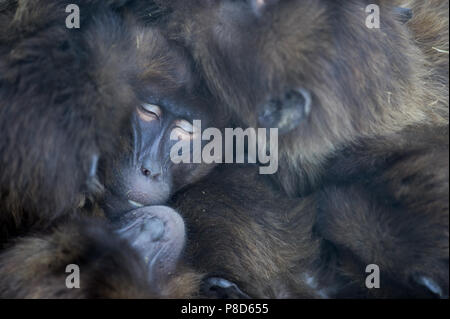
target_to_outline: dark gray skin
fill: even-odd
[[[118,160],[113,167],[107,168],[107,193],[105,203],[105,209],[108,217],[114,220],[118,218],[128,211],[146,206],[165,204],[174,193],[187,185],[200,179],[209,173],[216,164],[197,164],[173,163],[170,157],[171,148],[178,142],[170,139],[172,131],[176,130],[179,137],[188,140],[193,138],[192,126],[193,120],[201,120],[202,128],[211,127],[222,128],[225,122],[225,117],[216,114],[214,124],[207,111],[210,106],[205,100],[198,98],[188,98],[182,91],[179,95],[171,99],[154,99],[148,103],[144,103],[136,109],[132,122],[132,144],[130,153]],[[189,101],[189,107],[184,107],[181,100]],[[191,154],[193,149],[191,141]],[[202,142],[203,146],[208,142]]]
[[[105,211],[108,217],[112,220],[118,234],[125,239],[139,252],[147,266],[149,279],[157,288],[162,289],[170,276],[174,273],[184,247],[186,234],[183,219],[176,211],[166,206],[152,206],[165,204],[175,189],[183,186],[187,182],[182,179],[187,170],[198,171],[202,177],[203,171],[207,172],[210,168],[190,165],[174,165],[170,160],[170,148],[177,141],[170,141],[170,132],[178,126],[177,118],[181,118],[182,114],[176,115],[169,111],[165,111],[155,104],[146,103],[137,108],[132,120],[132,140],[131,151],[115,162],[115,166],[109,168],[107,176],[107,189],[105,201]]]
[[[148,278],[154,288],[158,291],[163,291],[165,286],[177,269],[180,260],[180,256],[184,249],[186,240],[186,233],[184,221],[180,214],[172,208],[165,206],[149,206],[133,210],[125,214],[115,222],[116,231],[120,236],[128,241],[140,254],[143,258],[148,271]],[[216,277],[204,278],[200,290],[203,297],[218,299],[247,299],[251,298],[235,284],[223,278]]]
[[[185,244],[185,227],[182,217],[174,210],[165,206],[153,206],[136,209],[125,214],[116,221],[117,232],[120,236],[128,241],[142,256],[147,267],[150,282],[159,290],[163,290],[165,284],[170,277],[175,272],[180,256]]]
[[[196,98],[195,103],[186,107],[175,106],[176,104],[161,100],[157,103],[147,104],[138,107],[133,118],[132,149],[129,155],[116,162],[117,166],[109,169],[111,181],[107,185],[108,190],[105,203],[105,210],[117,227],[117,232],[131,243],[143,257],[148,266],[151,283],[163,286],[167,279],[175,270],[185,243],[186,234],[182,217],[174,210],[165,206],[150,206],[165,204],[173,194],[187,185],[195,183],[210,172],[217,165],[213,164],[174,164],[170,158],[170,150],[177,141],[170,141],[171,130],[176,129],[182,137],[188,138],[192,134],[189,125],[194,120],[201,120],[203,129],[207,127],[223,128],[226,117],[216,113],[213,121],[205,110],[206,104]],[[222,298],[249,298],[247,294],[241,291],[237,285],[225,279],[215,277],[204,280],[202,287],[203,297]],[[193,149],[191,144],[191,154]]]
[[[191,156],[193,150],[192,139],[194,134],[192,124],[194,120],[201,120],[202,128],[213,127],[221,129],[227,121],[227,117],[215,112],[214,121],[209,114],[211,105],[201,98],[189,95],[182,88],[173,93],[171,100],[154,97],[136,108],[132,118],[131,147],[130,151],[105,170],[106,182],[105,211],[116,227],[116,231],[132,245],[144,259],[149,271],[149,277],[152,283],[163,287],[167,280],[175,271],[185,244],[186,234],[182,217],[170,207],[153,205],[164,205],[175,192],[207,175],[217,165],[213,164],[174,164],[170,157],[171,148],[178,141],[169,139],[175,129],[179,138],[191,142]],[[219,281],[230,294],[241,296],[238,287],[221,278]],[[203,146],[209,142],[201,142]],[[233,291],[235,286],[237,293]]]

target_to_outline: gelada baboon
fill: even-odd
[[[176,193],[169,203],[184,219],[187,230],[187,245],[183,256],[185,264],[198,273],[203,274],[200,295],[204,297],[233,298],[323,298],[402,297],[433,297],[431,293],[418,283],[410,287],[401,284],[383,274],[383,289],[368,290],[365,286],[367,273],[360,271],[366,267],[358,256],[337,249],[315,233],[314,226],[319,208],[339,209],[341,213],[353,213],[336,189],[328,189],[317,196],[312,195],[302,198],[287,198],[268,180],[258,174],[258,168],[254,166],[220,165],[207,176]],[[165,179],[161,176],[161,181],[151,179],[145,184],[134,185],[134,191],[139,191],[141,202],[153,201],[153,188]],[[120,162],[121,166],[115,168],[125,180],[123,186],[130,179],[123,174],[129,173],[133,167],[130,162]],[[368,204],[365,197],[356,197],[352,200],[362,207]],[[326,221],[338,225],[341,221],[336,213],[336,220]],[[140,249],[144,254],[148,247],[145,241]],[[141,137],[153,132],[143,129]],[[402,254],[412,252],[397,252],[398,258],[402,258]],[[358,252],[364,257],[364,245]],[[121,212],[126,218],[132,212]],[[366,225],[359,220],[354,219],[356,224]],[[378,251],[381,257],[389,253]],[[358,233],[350,237],[358,240]],[[341,223],[348,223],[349,219],[343,219]],[[332,226],[329,237],[334,235]],[[340,191],[353,190],[349,187]],[[166,169],[162,174],[169,174]],[[116,210],[115,217],[120,216]],[[124,196],[121,201],[127,202]],[[385,231],[389,230],[386,224]]]
[[[418,283],[439,297],[448,295],[449,224],[448,207],[449,196],[448,135],[448,82],[442,80],[443,69],[432,59],[448,60],[445,50],[448,30],[448,14],[439,23],[423,22],[421,26],[433,34],[439,34],[436,29],[443,30],[443,37],[417,43],[428,31],[418,31],[420,18],[416,17],[406,23],[400,19],[393,2],[360,0],[344,1],[262,0],[234,1],[159,1],[174,12],[166,20],[167,35],[187,47],[208,87],[219,100],[224,102],[245,125],[279,128],[281,132],[279,170],[274,178],[289,196],[313,194],[319,198],[335,198],[334,202],[318,200],[319,212],[316,225],[319,233],[336,247],[341,255],[355,255],[363,265],[376,263],[389,281],[414,291]],[[377,10],[365,12],[370,4],[378,5],[381,22],[380,28],[369,28],[367,22]],[[427,2],[419,13],[447,7],[440,2]],[[430,54],[424,46],[434,41],[442,44]],[[420,7],[416,2],[412,9]]]
[[[194,148],[202,151],[207,142],[201,138],[203,133],[194,125],[200,123],[202,128],[214,128],[219,131],[223,128],[228,121],[228,114],[221,114],[219,109],[212,115],[212,110],[217,104],[211,96],[196,81],[193,74],[187,72],[191,62],[179,51],[178,62],[186,66],[182,73],[186,80],[168,86],[157,83],[153,83],[148,86],[152,93],[142,104],[138,106],[133,117],[132,126],[133,130],[131,138],[123,142],[128,144],[129,152],[125,152],[104,169],[106,184],[105,209],[109,218],[114,219],[121,216],[125,212],[136,208],[145,206],[165,204],[175,192],[186,186],[195,182],[209,173],[216,163],[194,162]],[[186,147],[178,148],[178,143],[186,143]],[[172,47],[173,56],[178,48]],[[196,142],[200,147],[196,148]]]
[[[107,192],[104,203],[107,216],[120,227],[123,220],[129,225],[128,219],[143,210],[156,210],[160,207],[145,207],[149,205],[169,204],[181,213],[187,228],[187,243],[183,258],[184,264],[195,270],[202,282],[199,293],[202,297],[235,298],[265,298],[324,297],[325,291],[321,292],[308,284],[312,279],[320,253],[320,239],[314,237],[312,233],[315,215],[314,201],[289,199],[278,191],[271,183],[258,174],[258,166],[216,165],[172,163],[170,148],[176,143],[170,139],[171,132],[175,132],[178,137],[190,141],[194,138],[192,119],[202,119],[202,123],[215,127],[220,126],[222,120],[217,112],[214,117],[198,97],[186,95],[185,88],[181,87],[179,91],[182,98],[177,101],[175,92],[165,92],[166,99],[153,99],[151,104],[144,104],[137,109],[133,122],[133,132],[131,150],[106,169],[105,185]],[[143,255],[152,254],[151,241],[145,240],[141,236],[139,240],[131,240]],[[139,229],[142,219],[138,217],[132,224],[135,229]],[[174,230],[172,238],[181,233]],[[158,227],[159,223],[155,222],[150,227]]]
[[[128,1],[77,1],[81,14],[81,29],[67,29],[66,22],[66,1],[7,1],[0,1],[0,137],[0,223],[1,227],[0,276],[0,296],[13,298],[76,297],[173,297],[192,296],[197,283],[197,275],[186,271],[179,275],[175,268],[185,240],[183,222],[178,213],[166,207],[143,208],[123,218],[117,228],[108,225],[97,203],[103,192],[101,166],[123,151],[121,139],[131,134],[130,119],[133,111],[151,95],[152,82],[162,86],[174,85],[182,75],[180,66],[171,54],[167,44],[156,31],[140,27],[121,9]],[[78,266],[82,275],[79,289],[67,289],[65,268],[73,264]],[[144,242],[146,249],[145,256],[141,255],[140,246]]]
[[[171,132],[176,132],[179,138],[191,141],[194,134],[192,124],[194,118],[201,119],[206,125],[218,126],[221,120],[220,116],[211,117],[207,109],[202,108],[203,100],[196,96],[190,96],[185,86],[172,91],[165,91],[165,99],[152,98],[151,103],[139,106],[133,119],[134,134],[130,137],[131,149],[106,169],[106,187],[109,193],[105,201],[107,215],[119,225],[135,214],[146,205],[165,204],[171,195],[184,186],[169,202],[184,218],[188,232],[184,263],[203,276],[200,295],[204,297],[237,298],[287,298],[360,297],[424,297],[432,295],[418,285],[411,289],[384,278],[382,291],[363,289],[366,273],[357,270],[365,267],[359,259],[347,254],[336,255],[333,247],[314,233],[313,229],[319,206],[348,205],[331,189],[321,192],[319,196],[289,199],[268,181],[257,173],[257,167],[251,166],[221,165],[210,173],[212,166],[172,163],[170,149],[174,143],[169,137]],[[142,255],[153,253],[149,242],[141,239],[135,242]],[[141,219],[132,224],[138,230]],[[158,227],[159,223],[155,222],[151,227]],[[358,205],[363,205],[365,201],[358,201]],[[175,231],[173,237],[181,233]],[[182,97],[178,102],[176,96]],[[198,179],[208,173],[202,180]]]
[[[287,198],[265,179],[258,175],[258,166],[220,165],[217,169],[214,164],[196,164],[172,163],[171,150],[175,142],[170,140],[172,132],[180,139],[193,143],[195,133],[192,120],[201,120],[205,127],[222,127],[228,118],[218,112],[212,113],[210,108],[214,100],[211,96],[205,105],[206,92],[202,92],[201,99],[187,84],[172,91],[164,91],[164,100],[153,95],[151,100],[137,108],[133,123],[134,130],[131,139],[131,150],[106,169],[105,185],[107,192],[104,203],[106,214],[115,223],[121,224],[122,220],[132,216],[143,209],[153,209],[144,206],[169,203],[180,212],[187,226],[187,246],[183,255],[185,264],[196,271],[198,278],[203,274],[200,295],[204,297],[233,298],[265,298],[322,297],[325,292],[320,292],[309,285],[319,254],[320,239],[313,238],[312,232],[315,209],[311,200],[301,201]],[[149,241],[139,240],[136,245],[142,254],[151,253]],[[134,227],[139,228],[139,218]],[[192,157],[193,147],[188,155]],[[155,92],[163,92],[159,87]],[[169,199],[177,192],[175,198]]]
[[[369,275],[365,270],[374,253],[380,259],[395,257],[393,263],[410,258],[415,250],[397,250],[395,246],[398,242],[391,242],[392,237],[409,236],[414,241],[418,231],[396,226],[399,221],[393,218],[379,230],[383,246],[387,251],[381,250],[376,245],[372,251],[365,242],[374,232],[363,218],[372,218],[376,223],[377,214],[355,214],[354,207],[377,213],[371,206],[371,193],[355,192],[350,205],[344,192],[352,193],[360,185],[354,184],[347,187],[330,187],[319,193],[300,198],[286,198],[269,180],[259,175],[256,167],[249,166],[221,165],[202,180],[177,193],[170,203],[184,218],[188,234],[185,256],[185,262],[205,276],[202,282],[202,295],[224,298],[243,298],[247,296],[254,298],[432,298],[440,294],[439,287],[433,281],[417,282],[404,282],[386,272],[381,272],[381,289],[367,289],[366,280]],[[323,208],[334,213],[326,222],[330,224],[326,238],[316,228],[317,215]],[[343,242],[342,231],[344,227],[360,231],[348,236],[348,242]],[[398,233],[411,231],[408,235]],[[337,239],[330,244],[330,239]],[[389,251],[395,250],[395,255]]]

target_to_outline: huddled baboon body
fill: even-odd
[[[66,28],[66,2],[58,0],[46,1],[21,1],[8,0],[0,2],[0,137],[0,246],[0,296],[14,298],[67,298],[186,297],[195,295],[199,276],[186,270],[180,275],[174,274],[163,283],[149,277],[153,270],[132,245],[141,238],[152,238],[154,229],[148,228],[139,232],[133,232],[133,223],[140,222],[151,225],[152,210],[143,212],[149,218],[137,219],[130,218],[128,224],[117,230],[107,222],[99,205],[104,189],[104,167],[119,154],[128,151],[125,141],[130,134],[132,112],[151,93],[150,89],[157,85],[165,89],[183,76],[180,72],[185,64],[177,64],[167,43],[157,31],[143,26],[128,12],[137,2],[122,0],[101,1],[89,0],[79,1],[82,29]],[[65,282],[65,268],[71,264],[78,265],[83,272],[81,289],[67,289]],[[149,242],[148,252],[160,248],[160,241]],[[165,211],[174,215],[179,215],[170,209]]]
[[[81,30],[66,28],[65,0],[0,0],[0,217],[0,296],[16,298],[93,298],[210,297],[305,298],[448,297],[449,257],[448,4],[444,1],[292,0],[201,1],[166,0],[77,0],[82,12]],[[195,120],[181,117],[182,112],[192,112],[198,106],[204,119],[223,128],[232,114],[234,125],[280,128],[279,171],[271,178],[258,175],[256,166],[221,165],[212,170],[191,166],[166,166],[168,152],[153,151],[170,145],[162,139],[179,120]],[[85,269],[83,289],[69,291],[65,285],[65,268],[72,263]],[[383,289],[366,289],[364,268],[373,263],[382,270]],[[368,28],[366,7],[372,3],[380,6],[381,28]],[[129,197],[131,171],[149,178],[133,186],[140,195]],[[413,15],[400,17],[394,5],[410,8]],[[150,111],[138,122],[131,121],[138,111]],[[168,193],[156,197],[154,190],[164,184]],[[144,205],[163,204],[176,192],[168,207]],[[161,125],[147,125],[155,115]],[[159,163],[162,175],[156,174],[153,164]],[[156,183],[165,174],[171,178]],[[184,134],[193,133],[183,125]],[[170,121],[160,116],[170,114]]]
[[[400,292],[405,296],[420,296],[422,288],[435,295],[448,296],[448,225],[449,176],[448,155],[448,6],[444,1],[412,3],[413,17],[406,23],[399,17],[394,3],[387,1],[271,1],[190,1],[161,1],[174,12],[165,22],[166,35],[188,48],[209,90],[231,110],[243,125],[279,127],[281,132],[279,170],[274,179],[289,196],[315,196],[324,200],[318,200],[317,232],[335,246],[341,255],[354,255],[362,265],[376,263],[384,270],[391,286],[401,287]],[[376,4],[380,10],[381,28],[369,28],[366,24],[369,4]],[[394,257],[389,251],[405,252]]]
[[[315,216],[315,204],[312,198],[301,200],[287,198],[269,182],[260,176],[256,166],[236,165],[222,165],[201,181],[176,194],[172,202],[173,207],[178,210],[185,220],[189,235],[186,250],[186,259],[195,268],[209,277],[224,278],[231,281],[252,298],[317,298],[321,296],[314,288],[307,285],[308,279],[313,277],[317,270],[314,266],[318,263],[321,240],[313,236],[313,228]]]

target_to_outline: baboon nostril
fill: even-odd
[[[152,175],[151,171],[145,168],[142,168],[141,170],[144,176],[149,177]]]
[[[142,167],[141,170],[142,174],[147,177],[152,178],[158,178],[161,174],[161,172],[157,171],[159,172],[153,173],[152,170],[148,169],[144,167]]]

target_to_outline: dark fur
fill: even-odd
[[[0,295],[4,298],[132,298],[155,297],[156,293],[150,290],[146,271],[138,256],[124,240],[119,240],[117,236],[101,222],[88,217],[89,219],[73,220],[60,224],[49,233],[28,236],[14,242],[14,246],[0,254]],[[66,278],[69,274],[65,273],[66,267],[70,264],[77,264],[80,268],[80,289],[68,289],[65,284]]]
[[[388,271],[388,282],[398,290],[380,290],[380,296],[420,296],[424,289],[417,284],[416,279],[426,276],[440,283],[448,294],[448,166],[441,157],[448,148],[448,130],[443,127],[444,140],[435,139],[436,131],[423,126],[430,124],[447,125],[448,111],[443,88],[418,65],[427,58],[411,43],[407,29],[396,22],[388,7],[384,8],[385,29],[375,35],[375,39],[367,40],[360,0],[336,5],[326,1],[314,1],[303,7],[294,1],[287,1],[266,11],[257,9],[256,14],[265,16],[260,20],[254,17],[255,7],[234,8],[230,2],[217,12],[219,2],[198,3],[193,1],[187,11],[177,17],[176,37],[189,47],[212,91],[252,125],[257,123],[254,107],[261,104],[269,95],[276,96],[288,87],[300,84],[313,91],[316,104],[310,119],[282,141],[282,163],[278,181],[291,196],[316,191],[302,201],[275,198],[277,193],[261,179],[235,169],[245,180],[233,175],[230,182],[218,173],[223,186],[216,177],[187,190],[185,202],[176,204],[185,215],[193,240],[188,251],[192,262],[211,276],[225,276],[235,281],[253,297],[307,297],[320,293],[321,285],[336,290],[326,293],[332,296],[367,296],[367,290],[358,287],[364,282],[360,275],[365,264],[375,262]],[[68,198],[46,195],[47,188],[34,187],[30,201],[9,197],[22,187],[28,193],[28,166],[20,166],[27,185],[5,186],[15,182],[13,174],[2,176],[2,211],[13,212],[21,224],[25,213],[36,221],[36,211],[47,197],[52,197],[49,206],[44,205],[42,210],[64,215],[69,211],[79,212],[75,207],[86,192],[86,183],[92,150],[88,147],[78,153],[85,163],[56,160],[65,169],[80,167],[80,178],[71,185],[60,181],[61,193]],[[2,255],[1,264],[7,269],[22,259],[15,251],[34,252],[38,241],[31,240],[13,247]],[[75,232],[94,239],[95,251],[110,251],[101,226],[94,226],[92,235],[83,227]],[[314,261],[327,268],[314,287],[306,287],[304,278]],[[323,254],[317,256],[319,239],[312,237],[312,207],[319,207],[318,231],[327,241],[320,240]],[[111,155],[110,143],[102,143],[111,136],[109,131],[96,139],[101,156]],[[14,101],[19,98],[10,95],[12,73],[0,85],[2,94]],[[129,296],[150,296],[147,288],[138,285],[129,290]],[[22,127],[3,126],[10,117],[1,115],[1,123],[6,132],[23,131]],[[436,163],[441,174],[431,175],[424,168]],[[31,24],[21,34],[34,34],[34,27],[43,28],[42,23]],[[58,135],[65,143],[48,143],[60,152],[69,140]],[[27,296],[25,288],[20,292],[6,291],[7,296]],[[405,253],[394,257],[385,247],[393,247]],[[410,142],[417,132],[425,132],[418,144]],[[2,160],[4,146],[10,155],[13,144],[6,142],[1,148]],[[407,254],[411,242],[419,243],[411,256]],[[364,212],[358,222],[353,223],[355,210]],[[140,277],[143,273],[137,264],[129,267]],[[213,209],[208,226],[204,222],[209,217],[202,214],[209,209]],[[225,251],[235,263],[223,264]],[[104,119],[103,115],[87,113],[89,119]],[[120,278],[133,281],[130,273],[124,271]],[[2,234],[16,233],[18,229],[10,226]],[[419,185],[433,185],[421,194]],[[224,195],[223,185],[236,190]],[[212,245],[225,248],[215,254]],[[338,285],[329,287],[329,275]],[[361,51],[341,52],[357,46]],[[7,287],[21,281],[13,277]],[[76,173],[64,170],[70,180]],[[193,287],[177,276],[184,287]],[[190,276],[195,287],[198,275]],[[214,196],[201,196],[213,189]],[[99,296],[91,291],[81,296]],[[68,234],[77,224],[69,223]],[[5,43],[16,43],[5,35]],[[122,255],[113,255],[114,260],[122,260]],[[211,231],[222,217],[224,222]],[[419,200],[411,189],[419,191]],[[27,269],[22,278],[30,278]],[[255,261],[262,261],[264,266],[255,265]],[[70,153],[56,152],[70,158]],[[374,224],[383,228],[379,234]],[[1,44],[2,56],[7,47]],[[242,36],[243,27],[250,32]],[[129,96],[124,100],[138,102]],[[17,158],[28,160],[28,154]],[[45,243],[53,238],[43,236]],[[213,29],[218,20],[223,24]],[[287,212],[280,215],[280,206]],[[110,291],[103,296],[115,296]],[[374,76],[361,78],[364,73]],[[53,291],[43,295],[55,296]],[[47,177],[38,175],[38,181]],[[127,245],[118,241],[116,246]],[[114,130],[122,126],[111,125]]]
[[[365,25],[366,18],[365,7],[374,1],[357,0],[347,1],[224,1],[167,1],[175,14],[167,22],[169,36],[187,46],[212,92],[228,106],[245,125],[258,126],[258,114],[267,101],[291,89],[305,88],[311,92],[313,102],[310,116],[294,130],[280,138],[280,168],[275,178],[289,196],[301,196],[317,192],[329,193],[335,202],[325,202],[318,223],[318,230],[337,247],[345,249],[367,263],[378,262],[400,287],[405,287],[403,295],[421,295],[416,282],[426,275],[441,287],[443,297],[448,295],[448,220],[448,83],[443,77],[446,58],[426,47],[433,43],[444,49],[448,46],[448,18],[440,19],[425,12],[445,10],[446,5],[428,3],[429,9],[424,5],[418,16],[405,25],[395,16],[393,4],[386,1],[375,1],[381,8],[382,28],[369,30]],[[384,248],[387,243],[402,253],[414,250],[414,254],[403,254],[396,260]],[[359,222],[343,223],[352,218]],[[428,21],[419,17],[426,13]],[[418,45],[416,40],[427,39]]]
[[[449,54],[449,2],[444,0],[430,1],[410,0],[398,1],[403,5],[412,9],[413,15],[412,19],[408,22],[407,26],[413,33],[414,39],[425,55],[428,63],[427,67],[432,69],[431,75],[435,77],[434,81],[440,82],[448,88]]]
[[[104,170],[106,184],[105,210],[109,218],[113,219],[128,210],[134,209],[136,204],[145,206],[165,204],[174,193],[185,186],[193,183],[209,173],[216,164],[196,163],[184,163],[176,164],[171,161],[171,149],[177,141],[170,140],[171,134],[175,128],[179,127],[179,121],[186,121],[192,125],[194,121],[200,121],[203,129],[211,127],[222,129],[228,120],[228,116],[222,112],[212,112],[217,103],[207,90],[197,81],[191,70],[190,61],[179,47],[169,45],[167,50],[171,52],[171,56],[167,56],[168,64],[178,66],[178,78],[164,81],[164,73],[161,78],[151,82],[148,86],[149,93],[142,102],[152,105],[158,109],[158,116],[147,110],[141,105],[137,106],[133,119],[133,130],[131,138],[123,141],[129,150],[118,156]],[[193,143],[191,140],[191,148],[190,159],[193,154]],[[206,141],[200,141],[202,146],[206,145]],[[197,136],[201,137],[201,131]]]
[[[131,112],[147,94],[151,83],[171,83],[180,76],[179,67],[169,59],[170,53],[158,33],[139,27],[122,8],[131,1],[73,1],[80,5],[82,16],[82,29],[68,30],[65,25],[67,2],[58,0],[46,1],[25,0],[19,2],[7,0],[0,2],[0,137],[0,226],[0,296],[13,298],[84,297],[178,297],[191,296],[198,278],[185,271],[182,276],[173,275],[166,286],[156,288],[147,281],[147,269],[142,260],[127,242],[118,238],[110,229],[96,203],[102,194],[101,175],[97,176],[95,161],[97,156],[103,163],[113,159],[118,152],[123,152],[121,138],[128,135]],[[64,267],[71,263],[79,264],[82,274],[81,289],[65,290]]]
[[[448,107],[445,102],[445,88],[429,79],[427,70],[423,67],[424,57],[412,40],[407,27],[399,23],[392,12],[392,7],[380,1],[384,25],[380,30],[372,31],[365,27],[365,1],[330,2],[326,1],[303,1],[289,0],[270,5],[260,10],[259,16],[254,14],[249,2],[216,1],[212,2],[192,1],[186,4],[176,3],[178,10],[169,24],[172,37],[181,41],[189,47],[212,91],[249,124],[257,126],[256,108],[272,96],[277,96],[288,88],[304,87],[312,91],[314,103],[310,118],[282,140],[280,181],[289,194],[303,193],[319,184],[325,158],[356,139],[398,132],[409,125],[444,124],[448,123]]]
[[[9,229],[19,229],[38,222],[47,223],[79,206],[81,196],[86,194],[92,159],[93,155],[112,156],[115,152],[114,144],[115,136],[120,135],[136,99],[135,93],[125,78],[135,70],[121,67],[132,62],[127,60],[133,49],[123,48],[128,54],[109,55],[108,48],[125,35],[120,26],[116,24],[117,29],[106,32],[102,23],[86,22],[86,32],[83,36],[65,28],[65,6],[62,1],[54,1],[44,4],[38,1],[23,1],[17,9],[2,12],[1,45],[1,80],[0,100],[2,105],[0,114],[1,134],[0,158],[2,169],[0,177],[2,240]],[[112,24],[117,23],[111,15],[105,15],[106,7],[97,10],[104,21],[109,19]],[[115,90],[116,86],[124,89]],[[98,42],[100,36],[105,38]]]
[[[253,298],[427,298],[436,296],[414,280],[425,274],[440,283],[449,280],[443,276],[442,268],[446,266],[444,259],[440,264],[429,263],[432,256],[425,256],[407,267],[399,269],[404,260],[413,260],[426,249],[429,241],[441,243],[431,252],[437,261],[446,251],[446,244],[439,238],[432,238],[434,232],[425,233],[418,229],[413,229],[416,220],[403,221],[404,216],[395,209],[388,210],[377,204],[380,199],[373,194],[365,192],[363,181],[343,186],[331,186],[305,198],[289,199],[266,179],[258,174],[256,166],[221,165],[211,174],[201,181],[178,193],[171,203],[184,218],[189,236],[185,256],[187,264],[204,274],[202,294],[209,296],[214,295],[213,290],[221,297],[237,297],[220,287],[210,285],[209,278],[224,278],[234,283],[246,294]],[[365,267],[372,263],[378,264],[382,268],[381,289],[367,289]],[[424,228],[445,230],[445,220],[429,220]],[[397,249],[404,244],[401,240],[408,240],[415,245],[412,249]],[[388,220],[385,213],[391,214]]]
[[[241,290],[253,298],[315,298],[321,295],[306,283],[307,278],[314,275],[316,270],[313,266],[319,257],[321,239],[314,237],[312,231],[315,214],[315,204],[312,198],[301,200],[287,198],[265,179],[258,174],[258,168],[253,166],[221,165],[203,180],[178,193],[171,204],[178,210],[185,220],[188,236],[186,256],[187,262],[200,272],[204,273],[206,278],[221,277],[236,283]]]

